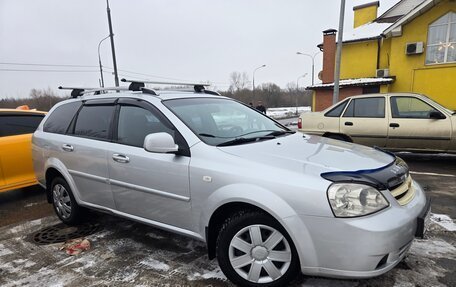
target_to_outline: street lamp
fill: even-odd
[[[314,77],[315,61],[315,57],[321,52],[316,52],[315,54],[311,55],[312,54],[303,53],[298,51],[296,54],[298,55],[302,55],[310,57],[312,61],[312,80],[311,78],[312,87],[314,84]]]
[[[104,87],[104,82],[102,66],[100,52],[100,47],[102,42],[110,37],[109,34],[108,36],[104,38],[99,42],[98,47],[98,56],[100,72],[101,80],[101,87]]]
[[[305,73],[305,74],[298,77],[296,83],[297,92],[296,99],[296,115],[298,115],[298,104],[299,88],[299,79],[303,78],[307,76],[307,73]]]
[[[254,69],[253,73],[252,82],[252,88],[253,94],[254,96],[255,86],[255,73],[258,69],[266,67],[266,65],[264,64]]]

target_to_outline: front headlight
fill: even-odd
[[[370,186],[361,184],[341,183],[335,183],[330,186],[327,192],[328,198],[335,217],[354,217],[366,215],[374,213],[389,206],[389,202],[385,198],[378,190]]]

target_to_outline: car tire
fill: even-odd
[[[55,177],[52,182],[51,185],[52,203],[56,214],[63,223],[70,225],[74,225],[82,222],[84,218],[84,209],[78,205],[75,199],[71,189],[68,184],[64,179],[60,177]]]
[[[290,237],[283,227],[273,218],[265,213],[254,211],[246,211],[236,213],[225,221],[218,236],[216,249],[218,261],[221,269],[229,280],[239,286],[286,286],[298,275],[300,268],[299,259],[294,245]]]

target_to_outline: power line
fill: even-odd
[[[171,80],[184,81],[188,81],[184,79],[183,79],[167,77],[160,76],[156,75],[141,73],[131,71],[120,69],[117,70],[120,71],[121,71],[126,73],[140,75],[149,77],[165,79]],[[108,69],[114,70],[113,69],[113,68],[106,66],[102,66],[104,67]]]
[[[80,67],[89,68],[87,67],[94,68],[98,68],[98,66],[84,65],[66,64],[46,64],[30,63],[26,63],[8,62],[0,62],[1,65],[10,65],[29,66],[39,66],[58,67]]]
[[[90,65],[65,64],[50,64],[34,63],[30,63],[8,62],[0,62],[0,65],[8,65],[27,66],[31,66],[54,67],[64,67],[87,68],[99,68],[98,66]],[[119,69],[117,70],[129,74],[139,75],[148,77],[180,81],[188,81],[185,79],[175,78],[169,77],[165,77],[157,75],[148,74],[131,71],[127,70]],[[11,69],[0,69],[2,71],[9,71],[7,70],[16,71],[27,71],[29,70]],[[104,66],[103,64],[103,68],[108,68],[106,69],[114,70],[112,67]],[[128,76],[128,75],[123,74],[123,76],[129,77]],[[141,78],[137,77],[135,77],[139,79]],[[94,71],[89,71],[92,72]]]
[[[29,69],[4,69],[0,68],[0,71],[15,72],[98,72],[96,73],[100,72],[96,70],[47,70]]]

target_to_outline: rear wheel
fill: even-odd
[[[299,262],[296,250],[292,241],[284,229],[277,221],[266,214],[258,212],[240,212],[226,221],[219,234],[217,242],[217,255],[220,267],[226,276],[234,283],[241,286],[286,286],[289,282],[295,278],[299,271]]]
[[[51,182],[52,201],[54,209],[57,215],[62,222],[70,225],[79,223],[82,221],[84,212],[83,208],[78,205],[68,184],[62,177],[57,177]]]

